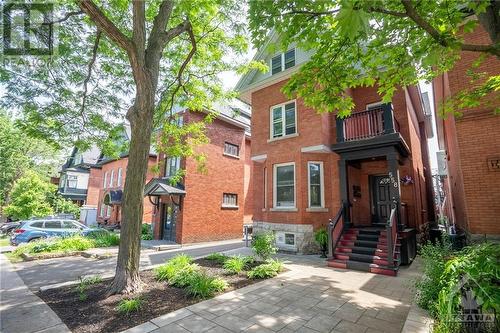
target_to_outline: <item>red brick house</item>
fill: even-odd
[[[451,224],[456,224],[460,229],[468,231],[473,237],[499,237],[500,231],[500,116],[493,114],[493,109],[499,106],[498,102],[500,97],[498,91],[495,95],[481,101],[480,106],[472,109],[463,110],[463,116],[459,117],[450,116],[443,118],[437,115],[436,120],[439,147],[441,151],[438,155],[445,199],[440,210],[443,216],[447,218]],[[466,73],[479,55],[473,52],[461,52],[461,58],[452,70],[436,78],[433,83],[434,97],[436,109],[447,97],[452,96],[470,86],[470,79]],[[475,31],[465,36],[465,42],[476,44],[491,44],[491,39],[479,24]],[[491,75],[498,75],[500,71],[500,60],[494,57],[488,57],[476,72],[485,72]]]
[[[269,230],[275,232],[277,244],[282,250],[307,253],[316,250],[312,232],[322,227],[327,227],[332,219],[329,264],[336,267],[349,267],[375,271],[380,268],[387,268],[389,274],[395,274],[397,263],[387,256],[395,256],[395,246],[398,241],[396,235],[409,227],[419,231],[428,221],[433,219],[432,188],[426,181],[431,178],[428,158],[426,124],[431,119],[424,113],[419,88],[415,86],[398,88],[390,104],[382,104],[375,87],[357,87],[348,90],[355,103],[353,114],[344,120],[336,118],[336,114],[320,114],[303,104],[302,99],[289,99],[281,91],[291,74],[309,59],[310,54],[298,48],[291,47],[284,53],[269,54],[264,47],[254,59],[266,61],[272,69],[266,73],[254,71],[243,76],[236,87],[240,94],[240,99],[252,106],[252,129],[251,158],[253,162],[254,232]],[[391,228],[387,227],[392,211]],[[272,36],[270,42],[278,37]],[[402,179],[408,180],[404,185]]]
[[[152,179],[145,187],[145,198],[155,205],[153,214],[154,238],[175,242],[180,244],[229,239],[241,238],[244,220],[250,221],[252,212],[246,211],[252,207],[250,175],[251,165],[248,159],[250,155],[250,114],[243,109],[230,107],[218,107],[216,119],[205,127],[209,143],[196,148],[197,152],[205,154],[205,172],[199,171],[197,162],[192,158],[183,158],[158,154],[158,164],[164,167],[161,177]],[[177,114],[181,123],[198,122],[205,117],[207,113],[185,110]],[[169,180],[180,169],[185,170],[181,182],[174,187]]]

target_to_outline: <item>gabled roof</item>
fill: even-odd
[[[87,169],[92,165],[96,164],[98,160],[100,155],[100,151],[97,146],[93,145],[90,149],[82,152],[80,152],[80,149],[76,147],[73,148],[72,152],[69,157],[65,163],[62,167],[62,171],[64,171],[71,168],[73,171],[77,171],[83,169],[83,170]]]
[[[186,193],[182,184],[178,184],[175,186],[171,186],[169,178],[163,177],[165,178],[153,178],[149,183],[145,185],[144,196],[151,196],[172,195],[185,195]]]

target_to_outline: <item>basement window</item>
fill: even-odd
[[[223,193],[223,197],[222,206],[224,208],[238,208],[238,205],[237,194],[227,193]]]

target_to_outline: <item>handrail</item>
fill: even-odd
[[[392,208],[390,216],[387,222],[387,229],[386,227],[387,235],[387,244],[388,262],[389,266],[394,266],[395,251],[397,242],[397,221],[396,223],[397,213],[396,215],[397,210],[396,207]]]
[[[341,224],[339,224],[339,222],[343,216],[344,208],[344,203],[342,202],[340,207],[335,217],[334,218],[329,220],[328,231],[328,248],[329,258],[333,258],[333,252],[337,245],[342,233],[343,227],[343,218]],[[333,233],[335,232],[337,231],[336,239],[334,239]],[[336,227],[340,225],[339,229]]]

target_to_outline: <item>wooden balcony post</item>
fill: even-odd
[[[392,105],[391,103],[385,103],[387,104],[382,104],[383,111],[384,131],[385,134],[395,133],[394,118],[393,112]]]

